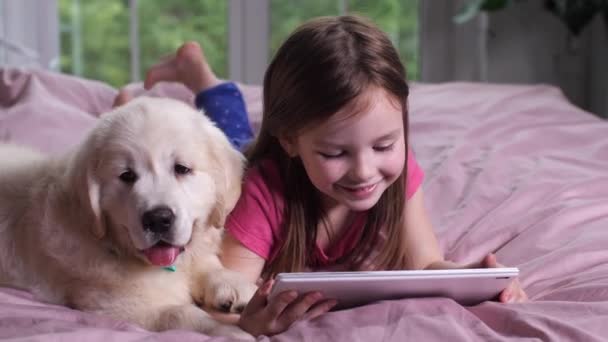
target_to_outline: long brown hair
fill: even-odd
[[[317,17],[300,26],[280,47],[266,72],[263,86],[263,116],[261,128],[258,138],[247,154],[250,166],[260,165],[260,161],[270,159],[276,162],[283,182],[290,190],[284,192],[285,202],[282,245],[273,259],[266,267],[264,274],[301,271],[313,261],[318,225],[323,219],[324,211],[319,205],[319,193],[309,179],[300,159],[289,157],[279,144],[279,137],[295,137],[304,129],[324,121],[347,106],[357,105],[361,94],[371,87],[382,88],[402,109],[407,152],[407,129],[408,125],[407,102],[409,91],[405,76],[405,71],[397,52],[386,34],[365,18],[355,16]],[[401,247],[404,233],[403,210],[405,203],[405,183],[407,166],[402,174],[383,194],[376,205],[368,211],[367,218],[362,234],[355,248],[340,260],[355,268],[360,266],[380,243],[379,253],[372,262],[379,269],[396,269],[404,267],[406,254]],[[386,232],[386,239],[380,239],[380,231]]]

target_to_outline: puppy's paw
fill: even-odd
[[[228,270],[222,270],[208,276],[205,286],[204,297],[205,305],[217,310],[224,312],[241,313],[257,289],[255,285],[247,280],[238,273]]]
[[[209,331],[208,333],[213,336],[223,336],[244,341],[255,341],[256,339],[255,337],[234,325],[221,324]]]

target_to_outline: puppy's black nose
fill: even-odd
[[[174,221],[175,217],[174,213],[169,207],[165,206],[160,206],[153,209],[147,211],[143,214],[142,219],[142,224],[144,229],[156,233],[164,233],[168,231],[171,227]]]

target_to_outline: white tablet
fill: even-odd
[[[362,305],[381,300],[427,297],[449,297],[463,305],[474,305],[487,300],[495,299],[519,273],[518,268],[485,268],[477,269],[427,270],[403,271],[338,272],[279,273],[269,297],[272,297],[286,290],[295,290],[302,294],[313,291],[320,291],[328,299],[335,299],[339,302],[334,309],[342,309]]]

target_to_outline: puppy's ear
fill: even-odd
[[[227,216],[236,204],[241,194],[242,180],[245,162],[244,156],[231,145],[227,138],[221,130],[213,125],[209,127],[210,138],[209,142],[212,167],[217,187],[216,202],[208,222],[213,226],[219,228],[223,227]]]
[[[88,190],[88,208],[92,224],[91,229],[95,237],[99,239],[104,238],[106,231],[101,212],[100,195],[100,185],[98,181],[90,171],[87,177],[87,183],[86,190]]]
[[[77,206],[80,210],[78,214],[83,216],[83,220],[88,224],[94,236],[100,239],[104,237],[106,232],[105,224],[102,217],[100,201],[101,189],[99,181],[94,173],[98,163],[97,152],[94,142],[96,137],[91,135],[83,144],[79,146],[76,152],[68,162],[68,172],[66,173],[69,179],[68,183],[79,202]]]

